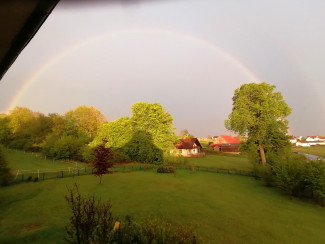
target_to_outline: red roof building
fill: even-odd
[[[203,156],[204,154],[205,153],[201,153],[202,146],[201,145],[197,138],[183,138],[178,140],[180,140],[180,143],[176,143],[174,144],[176,148],[178,150],[177,154],[187,157],[194,157]]]
[[[221,135],[219,136],[218,136],[212,144],[210,144],[211,147],[220,146],[222,144],[240,144],[240,139],[239,141],[238,137],[233,137],[229,135]]]
[[[234,137],[227,135],[221,135],[216,138],[216,139],[210,146],[214,148],[215,151],[218,151],[230,153],[239,153],[239,149],[240,141],[238,137]]]

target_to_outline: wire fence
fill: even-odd
[[[14,182],[18,183],[19,182],[24,182],[37,181],[51,179],[59,178],[72,177],[91,174],[93,170],[94,169],[85,167],[81,168],[67,167],[68,168],[52,169],[46,169],[24,170],[17,170],[15,173]]]
[[[218,173],[236,175],[240,175],[245,176],[256,177],[256,175],[254,172],[250,171],[234,169],[219,168],[211,167],[193,166],[176,166],[176,169],[180,169],[189,170],[193,172],[200,171],[205,172]]]
[[[80,176],[93,174],[95,172],[95,168],[83,167],[76,168],[72,167],[66,167],[68,168],[50,169],[45,169],[23,170],[16,170],[14,178],[14,182],[18,183],[21,182],[29,182],[33,181],[35,182],[43,180],[63,178]],[[236,175],[248,176],[253,177],[257,176],[251,171],[233,169],[217,168],[197,166],[175,165],[176,170],[187,170],[193,173],[201,171],[204,172],[218,173]],[[125,165],[117,165],[110,169],[109,170],[113,173],[125,173],[135,171],[156,171],[159,166],[155,165],[146,164],[138,165],[127,164]]]

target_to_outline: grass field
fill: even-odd
[[[227,155],[229,156],[213,155],[209,154],[204,157],[200,158],[188,158],[187,160],[189,165],[201,166],[206,167],[218,168],[233,169],[250,171],[252,170],[252,166],[251,164],[246,157],[244,157],[236,155]]]
[[[74,162],[66,162],[58,160],[47,160],[41,157],[36,154],[28,153],[21,151],[3,148],[3,151],[6,157],[8,162],[8,166],[13,170],[22,170],[43,169],[55,169],[62,168],[75,167],[76,163]],[[77,164],[81,165],[80,164],[84,166],[86,164],[80,163]]]
[[[295,147],[291,150],[296,151],[306,153],[319,156],[325,158],[325,146],[313,146],[309,147]]]
[[[69,210],[64,198],[67,193],[67,188],[72,186],[76,181],[80,186],[81,192],[85,194],[94,194],[104,200],[111,199],[114,214],[122,216],[129,214],[138,219],[149,217],[166,219],[179,223],[196,225],[198,233],[211,243],[325,243],[325,209],[314,204],[295,199],[291,200],[273,188],[267,188],[260,182],[249,177],[200,172],[180,171],[173,174],[158,174],[153,171],[137,171],[129,173],[117,173],[103,176],[103,184],[99,185],[99,179],[91,175],[74,178],[68,178],[18,184],[0,188],[0,243],[63,243],[64,225],[68,222]]]

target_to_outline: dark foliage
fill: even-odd
[[[143,130],[138,130],[133,133],[131,140],[121,148],[121,149],[129,159],[129,160],[139,162],[155,164],[162,164],[163,162],[163,151],[154,145],[153,141],[152,136],[150,133]]]
[[[325,206],[325,164],[321,161],[308,161],[300,155],[296,155],[291,153],[281,157],[277,156],[268,161],[273,163],[272,165],[268,164],[266,167],[262,167],[256,163],[254,168],[257,176],[261,178],[265,182],[267,186],[274,186],[279,188],[288,195],[292,197],[308,198],[313,199],[320,204]]]
[[[89,139],[86,134],[80,133],[77,136],[73,135],[64,135],[60,136],[54,135],[49,137],[44,143],[42,153],[43,151],[43,154],[50,158],[59,159],[77,160],[84,161],[83,155],[85,146],[89,141]]]
[[[109,238],[116,220],[112,215],[111,210],[112,205],[108,202],[104,203],[92,196],[82,197],[77,184],[75,184],[73,189],[68,189],[69,194],[65,196],[66,201],[67,201],[72,212],[69,223],[65,228],[66,232],[65,240],[70,243],[84,244],[93,243],[110,243]]]
[[[108,169],[112,167],[113,167],[113,161],[112,163],[113,155],[110,148],[107,148],[103,145],[98,145],[94,150],[94,157],[93,166],[96,170],[93,174],[99,177],[100,177],[100,184],[102,180],[102,175],[110,173]]]
[[[157,173],[175,173],[175,168],[171,166],[161,166],[163,167],[158,167],[157,169]]]
[[[0,148],[0,184],[1,186],[5,186],[9,185],[12,182],[13,178],[13,177],[10,171],[10,168],[8,168],[6,159],[5,158],[2,152],[1,145]]]
[[[148,219],[140,222],[135,222],[130,216],[126,216],[124,221],[121,224],[113,215],[111,211],[112,206],[109,202],[103,203],[98,199],[93,196],[82,196],[80,192],[77,184],[75,184],[73,189],[68,189],[69,193],[65,197],[72,212],[69,223],[65,228],[66,232],[65,241],[70,243],[83,244],[89,243],[96,244],[107,244],[111,243],[118,244],[129,244],[133,243],[140,244],[151,244],[155,243],[164,244],[193,244],[202,243],[201,239],[197,235],[194,227],[189,225],[185,226],[172,224],[168,222]]]
[[[161,244],[193,244],[202,243],[195,231],[195,228],[192,226],[174,225],[168,222],[147,219],[139,223],[133,221],[131,217],[127,216],[122,224],[122,227],[117,230],[113,232],[112,243],[116,243],[127,244],[131,243],[144,244],[158,243]]]

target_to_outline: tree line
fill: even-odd
[[[132,113],[132,117],[123,117],[116,120],[108,122],[103,114],[97,109],[93,107],[81,106],[62,115],[54,113],[46,115],[36,112],[24,107],[16,107],[7,114],[2,114],[0,118],[0,143],[9,148],[42,153],[49,158],[75,160],[89,162],[94,160],[93,149],[102,144],[111,149],[115,153],[114,160],[125,161],[129,160],[133,161],[159,164],[164,161],[164,156],[169,150],[177,139],[174,129],[172,116],[158,103],[137,102],[131,106]]]

